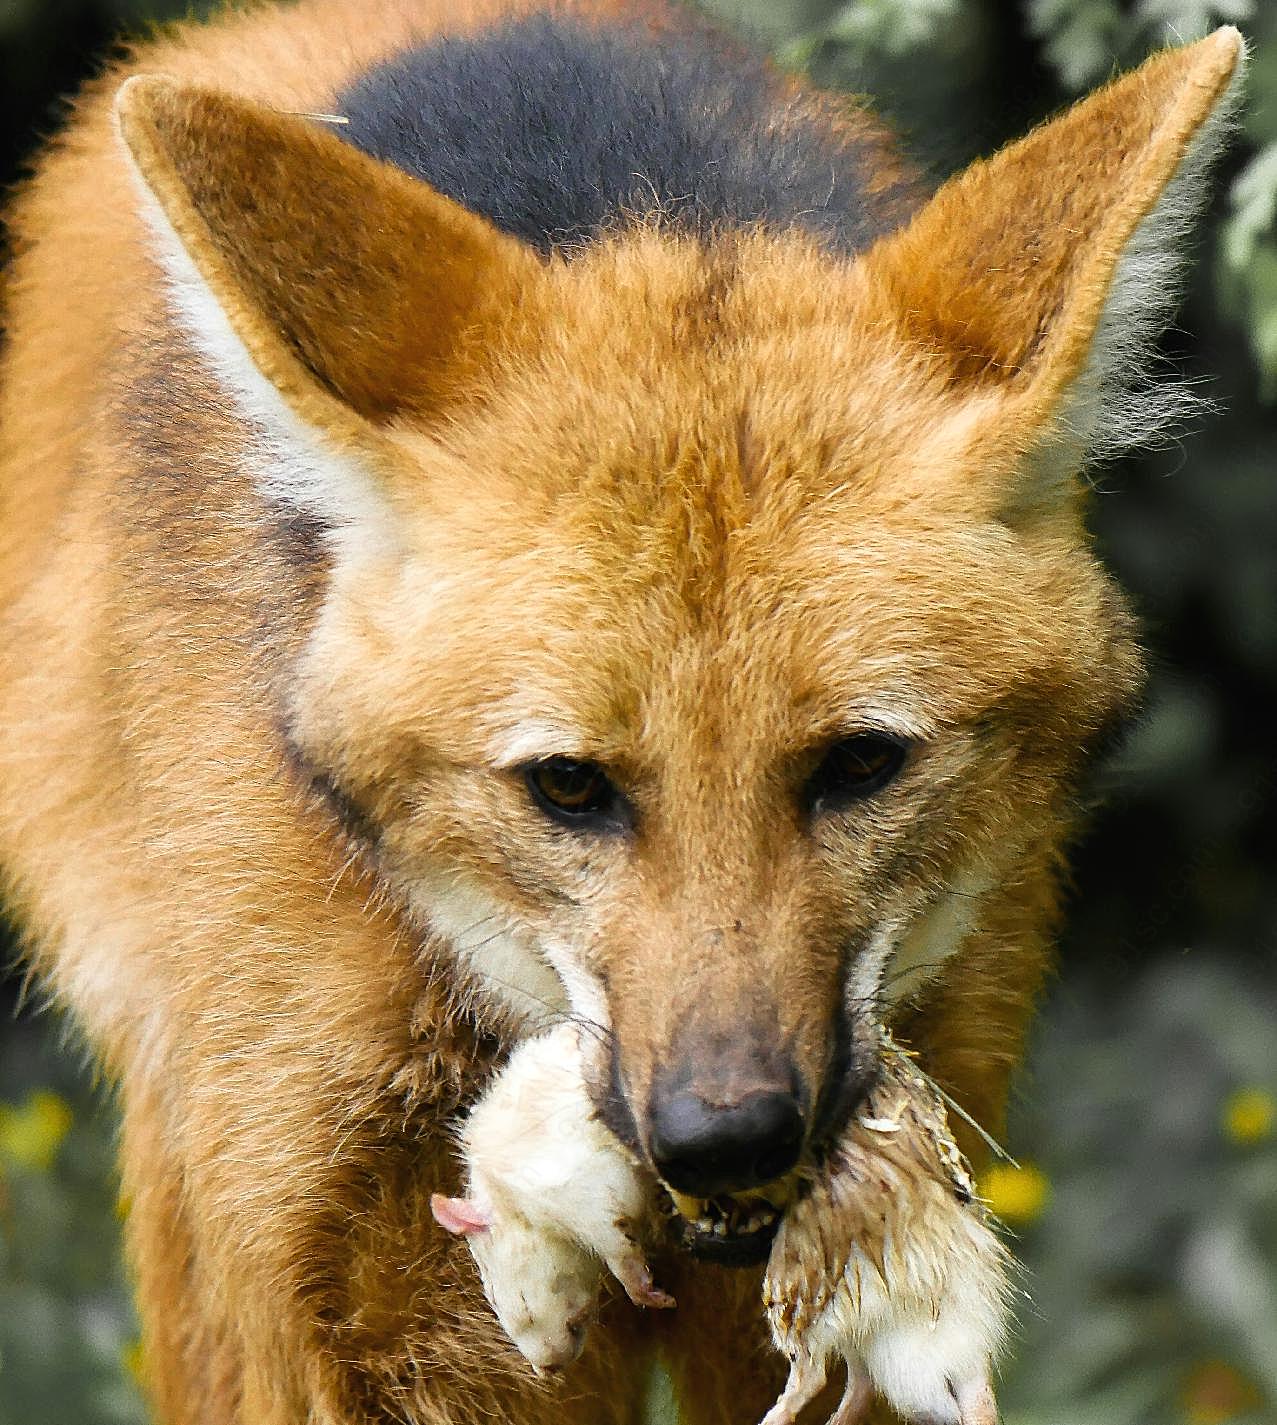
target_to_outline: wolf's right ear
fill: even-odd
[[[542,262],[531,249],[424,184],[341,141],[320,123],[231,96],[157,77],[139,76],[124,83],[116,99],[116,122],[143,189],[145,211],[180,322],[251,420],[293,443],[320,436],[342,449],[375,447],[375,428],[400,415],[428,420],[472,389],[494,352],[520,325],[514,317],[543,275]],[[338,489],[317,471],[313,490],[302,474],[282,496],[312,505],[322,518],[348,518],[351,489]]]
[[[889,321],[944,391],[985,484],[974,496],[1013,522],[1042,512],[1074,511],[1078,467],[1086,457],[1106,457],[1157,438],[1175,418],[1182,393],[1174,384],[1149,378],[1153,342],[1170,317],[1183,264],[1185,229],[1207,196],[1206,174],[1229,124],[1246,49],[1240,33],[1226,27],[1198,43],[1162,52],[986,161],[977,163],[945,184],[909,225],[866,254],[864,265]]]

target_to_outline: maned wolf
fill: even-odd
[[[1046,962],[1080,769],[1136,693],[1141,668],[1127,607],[1088,549],[1082,466],[1155,434],[1181,398],[1148,380],[1147,347],[1169,314],[1180,242],[1226,122],[1243,43],[1233,29],[1163,54],[929,196],[866,112],[803,89],[682,15],[621,0],[296,0],[236,7],[148,43],[93,84],[12,209],[2,402],[0,857],[36,970],[81,1024],[121,1094],[127,1223],[156,1412],[168,1425],[633,1422],[658,1355],[691,1425],[758,1421],[784,1379],[766,1345],[758,1288],[784,1187],[821,1158],[875,1080],[881,1025],[976,1119],[994,1130]],[[571,1139],[572,1185],[614,1183],[619,1214],[678,1205],[650,1262],[618,1242],[612,1264],[635,1300],[678,1309],[642,1312],[612,1292],[577,1363],[539,1380],[501,1332],[466,1247],[434,1220],[469,1233],[457,1133],[474,1168],[543,1144],[536,1098],[498,1077],[516,1115],[480,1098],[515,1045],[571,1022],[584,1112]],[[560,1278],[489,1277],[493,1294],[593,1288],[586,1251],[540,1241],[531,1211],[531,1257]],[[548,1361],[577,1350],[583,1321],[573,1316]]]

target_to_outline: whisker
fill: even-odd
[[[940,889],[946,894],[962,899],[976,901],[981,900],[987,895],[987,891],[963,891],[948,883],[942,883]]]
[[[949,1108],[956,1113],[976,1132],[993,1153],[1018,1170],[1021,1165],[982,1125],[919,1064],[916,1057],[911,1056],[913,1066],[924,1080],[940,1097]]]
[[[941,959],[913,962],[908,965],[897,968],[893,973],[883,978],[880,989],[889,988],[903,978],[919,971],[938,969],[948,964],[953,957],[947,956]]]
[[[471,964],[466,967],[476,978],[494,988],[531,1001],[546,1012],[547,1022],[543,1028],[552,1028],[564,1023],[573,1023],[606,1045],[613,1039],[612,1030],[598,1022],[569,1008],[564,1010],[524,987],[503,979],[482,966]],[[468,941],[468,937],[477,929],[500,918],[496,912],[481,918],[454,935],[442,937],[458,951],[467,956],[482,949],[500,938],[504,929],[477,941]]]

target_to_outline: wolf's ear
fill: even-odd
[[[144,188],[143,201],[178,314],[196,345],[257,422],[270,428],[282,421],[354,444],[384,421],[403,414],[429,417],[469,389],[514,312],[544,269],[532,250],[427,186],[339,141],[322,123],[159,77],[139,76],[125,83],[116,100],[117,125]]]
[[[1244,54],[1242,35],[1228,27],[1191,46],[1162,52],[987,161],[977,163],[944,185],[907,228],[885,240],[864,261],[913,349],[920,348],[951,394],[988,418],[970,422],[994,466],[1030,464],[1035,490],[1007,491],[1011,500],[1032,506],[1063,497],[1082,459],[1109,456],[1157,437],[1183,395],[1149,380],[1151,345],[1171,314],[1186,227],[1204,199],[1206,169],[1226,130]]]

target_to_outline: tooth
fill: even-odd
[[[727,1236],[729,1229],[726,1219],[721,1219],[714,1224],[713,1231],[715,1235],[721,1237]]]
[[[759,1214],[755,1214],[750,1217],[745,1226],[745,1232],[752,1233],[759,1231],[763,1224],[763,1217]]]
[[[695,1220],[694,1226],[697,1231],[708,1233],[713,1230],[714,1224],[711,1218],[707,1216],[701,1216]]]
[[[703,1200],[683,1194],[672,1189],[668,1189],[671,1198],[680,1214],[689,1220],[695,1220],[702,1216],[707,1205]]]

